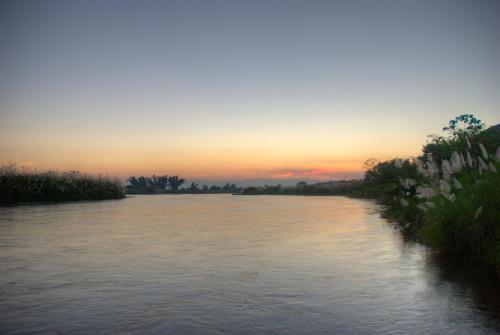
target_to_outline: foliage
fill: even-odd
[[[360,180],[348,180],[350,181],[340,180],[342,181],[337,181],[321,183],[309,184],[303,181],[302,182],[298,182],[296,186],[270,185],[266,185],[262,187],[255,187],[253,186],[243,189],[242,194],[245,195],[262,195],[266,194],[271,195],[349,195],[355,192],[362,183]]]
[[[448,135],[434,137],[433,142],[424,146],[423,155],[408,162],[418,173],[409,175],[407,169],[401,169],[400,174],[401,179],[385,212],[388,217],[395,219],[404,230],[414,232],[425,241],[442,249],[463,254],[500,270],[500,140],[500,133],[496,128],[484,129],[484,125],[470,113],[451,120],[448,126],[443,129]],[[386,179],[393,179],[394,171],[386,169],[383,173]],[[376,183],[382,182],[380,177]],[[377,167],[373,169],[383,171]]]
[[[430,136],[431,142],[426,144],[423,148],[424,155],[432,154],[434,158],[439,161],[450,157],[453,151],[459,150],[462,148],[476,144],[475,141],[483,141],[485,136],[484,132],[485,124],[471,114],[463,114],[449,121],[448,126],[443,128],[444,135],[434,135]]]
[[[478,119],[474,115],[470,114],[464,114],[453,118],[455,119],[450,120],[448,126],[444,127],[443,131],[448,133],[448,140],[455,141],[461,138],[466,137],[473,137],[479,134],[484,129],[485,125]]]
[[[11,204],[23,202],[51,202],[85,200],[119,199],[125,197],[124,190],[121,184],[118,180],[102,176],[95,176],[82,173],[77,171],[63,172],[53,171],[39,172],[35,170],[26,168],[19,168],[14,164],[5,164],[0,167],[0,204]]]
[[[128,178],[127,180],[129,185],[128,185],[127,189],[132,190],[141,190],[145,193],[155,193],[157,189],[164,190],[168,185],[168,176],[158,176],[154,175],[150,177],[141,176],[137,178],[134,176]]]
[[[200,189],[199,185],[192,182],[189,187],[180,187],[187,182],[186,180],[177,176],[158,176],[154,175],[150,177],[144,176],[137,177],[133,176],[128,178],[127,192],[130,194],[154,194],[177,193],[185,194],[212,193],[238,193],[242,190],[234,184],[227,183],[222,187],[214,185],[210,186],[204,185]]]
[[[490,171],[484,174],[479,180],[469,175],[462,178],[464,187],[462,191],[457,193],[455,201],[449,201],[442,197],[435,199],[435,207],[427,211],[424,224],[420,232],[421,236],[429,243],[457,252],[467,253],[476,259],[483,259],[498,266],[500,262],[500,205],[500,179],[498,174]]]
[[[168,184],[172,190],[176,191],[177,190],[178,190],[181,185],[184,184],[185,180],[176,176],[172,176],[167,178],[168,180]]]
[[[185,180],[176,176],[170,176],[166,175],[160,176],[153,175],[149,177],[145,176],[136,177],[134,176],[127,178],[128,183],[127,188],[128,192],[133,194],[144,193],[149,194],[160,193],[164,193],[168,187],[169,188],[174,191],[178,190],[181,185],[185,182]]]
[[[301,182],[292,187],[275,186],[251,187],[244,189],[243,194],[289,194],[312,195],[345,195],[359,197],[375,198],[385,205],[384,215],[395,221],[400,228],[407,233],[413,233],[424,241],[441,249],[463,254],[500,271],[500,125],[486,129],[483,123],[471,114],[465,114],[457,117],[449,122],[442,136],[433,136],[432,141],[424,146],[420,157],[408,159],[394,159],[382,162],[372,159],[367,160],[364,165],[365,174],[363,180],[342,181],[312,184]]]

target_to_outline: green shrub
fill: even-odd
[[[473,258],[487,262],[496,266],[500,266],[499,250],[500,246],[500,178],[498,174],[493,172],[484,173],[481,178],[471,182],[472,178],[461,178],[469,181],[463,183],[464,189],[457,193],[455,201],[451,202],[441,197],[435,200],[435,207],[427,211],[424,223],[420,232],[423,239],[432,244],[454,252],[465,253]]]
[[[381,191],[380,197],[386,196],[386,216],[395,220],[406,231],[414,232],[426,242],[441,249],[465,255],[500,270],[500,134],[498,126],[485,130],[483,124],[471,115],[463,115],[452,120],[444,130],[448,132],[448,136],[434,136],[432,142],[423,147],[423,155],[410,161],[409,165],[414,165],[417,171],[417,175],[411,175],[408,168],[402,167],[400,173],[400,184],[393,183],[394,189]],[[395,172],[391,169],[381,169],[378,165],[383,164],[387,166],[388,162],[383,162],[371,168],[370,172],[376,171],[385,175],[378,176],[377,180],[394,179]],[[391,200],[387,201],[389,195],[393,195]],[[379,184],[380,188],[387,184]]]

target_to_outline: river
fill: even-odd
[[[433,334],[454,333],[487,334],[500,332],[500,293],[497,284],[486,279],[473,268],[442,258],[421,244],[405,240],[400,232],[380,216],[380,207],[372,201],[337,197],[196,195],[132,196],[122,200],[0,207],[0,333],[97,334]]]

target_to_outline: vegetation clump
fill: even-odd
[[[309,184],[303,181],[299,182],[294,186],[272,185],[267,185],[260,187],[253,186],[242,189],[242,195],[314,195],[318,196],[325,195],[348,195],[354,192],[358,187],[362,185],[362,180],[341,180],[339,181],[333,181],[321,183],[317,183]]]
[[[134,176],[128,178],[128,183],[126,187],[127,193],[132,194],[192,194],[215,193],[240,193],[242,189],[233,184],[226,183],[224,186],[211,185],[213,186],[204,185],[201,187],[192,181],[189,187],[183,187],[182,185],[186,184],[186,180],[177,176],[170,176],[166,175],[160,176],[153,175],[149,177],[145,176],[136,177]]]
[[[340,181],[312,184],[301,182],[292,187],[275,186],[251,187],[244,189],[242,193],[250,195],[267,194],[328,195],[344,195],[356,197],[373,198],[385,205],[384,216],[394,221],[407,234],[417,237],[441,250],[465,255],[484,264],[500,272],[500,125],[486,129],[485,125],[470,113],[453,118],[443,130],[443,135],[434,135],[424,147],[420,156],[407,159],[396,159],[380,162],[372,158],[366,162],[364,178],[360,180]]]
[[[150,194],[165,193],[168,189],[174,192],[178,190],[180,186],[184,184],[185,180],[176,176],[166,176],[168,175],[160,176],[152,175],[151,177],[143,176],[137,177],[133,176],[128,178],[127,192],[131,194]]]
[[[56,202],[67,201],[90,200],[119,199],[125,197],[124,189],[122,185],[118,180],[109,178],[101,175],[97,176],[87,174],[76,171],[65,172],[51,171],[40,172],[36,170],[27,168],[20,168],[14,163],[0,165],[0,204],[12,204],[26,202]]]
[[[445,134],[441,136],[433,136],[430,142],[424,146],[421,156],[410,159],[398,159],[376,164],[365,173],[365,188],[378,187],[380,192],[377,196],[387,206],[385,213],[388,217],[394,219],[404,231],[415,234],[424,241],[441,249],[465,255],[500,271],[500,134],[495,126],[485,130],[485,125],[471,114],[455,117],[443,130]]]

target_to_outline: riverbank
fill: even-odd
[[[385,178],[385,191],[380,193],[379,198],[386,206],[384,215],[397,223],[406,234],[414,235],[421,241],[443,252],[467,258],[500,275],[500,134],[497,126],[488,129],[471,115],[464,115],[449,121],[449,126],[444,128],[445,136],[434,136],[432,140],[423,147],[422,156],[410,159],[396,159],[381,163],[368,170],[365,178],[368,184],[378,184]]]
[[[40,172],[32,169],[20,168],[13,164],[0,166],[0,204],[40,203],[91,200],[121,199],[125,197],[125,192],[123,186],[118,180],[103,176],[97,176],[81,173],[77,171],[66,172],[52,171]]]
[[[500,125],[488,128],[472,115],[468,114],[459,116],[449,122],[442,136],[433,136],[431,141],[424,145],[421,156],[408,159],[394,159],[382,162],[372,161],[368,163],[363,180],[342,181],[313,184],[300,183],[293,187],[271,186],[246,188],[242,194],[311,195],[342,195],[359,198],[372,198],[384,205],[383,216],[394,222],[406,235],[410,235],[440,251],[468,258],[500,274]]]

